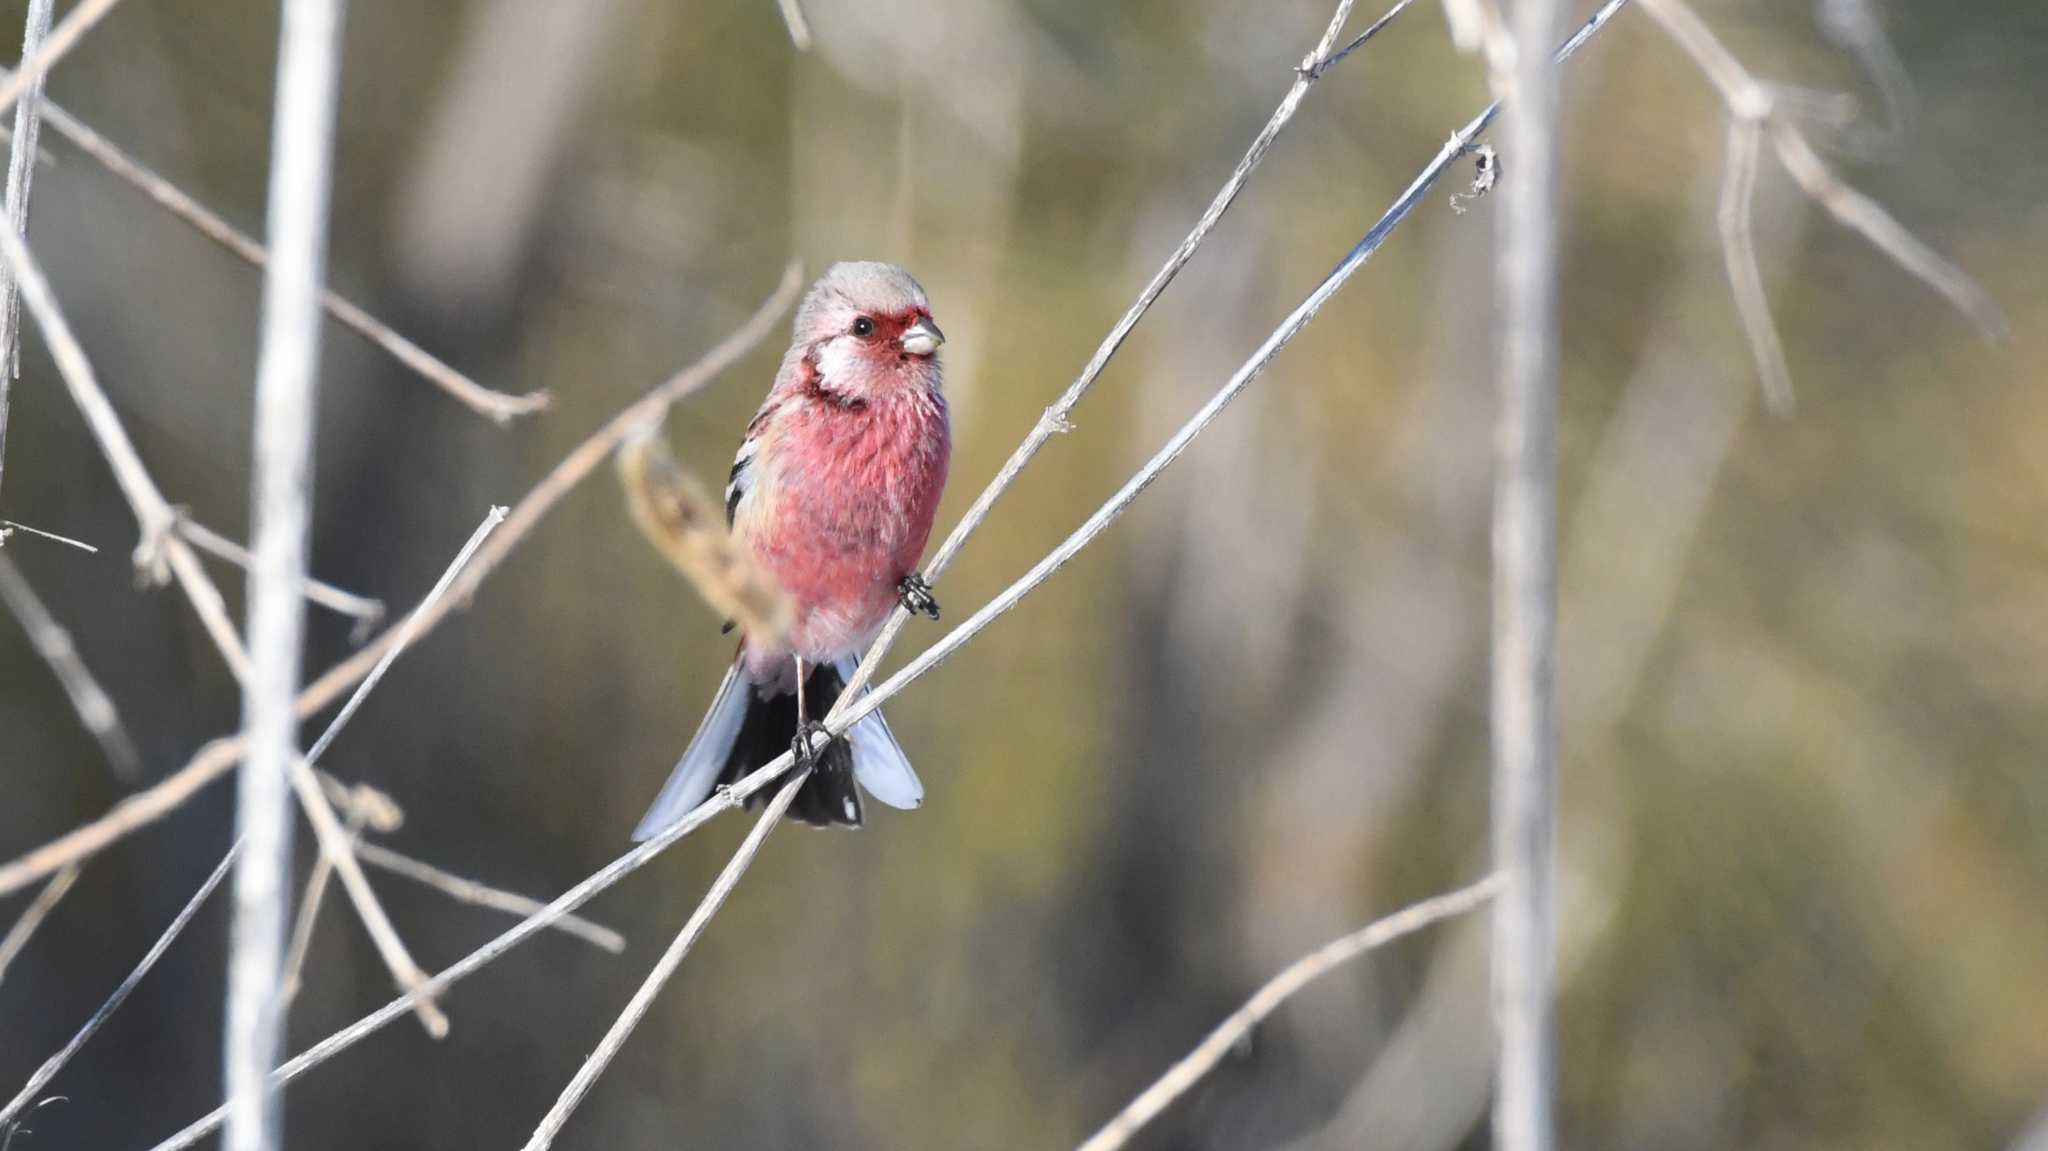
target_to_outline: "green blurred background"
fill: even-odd
[[[1705,5],[1702,13],[1763,76],[1861,98],[1842,169],[2009,308],[2015,337],[1990,347],[1941,301],[1814,210],[1768,161],[1758,206],[1761,255],[1802,402],[1794,419],[1766,416],[1723,275],[1714,217],[1725,121],[1712,91],[1641,13],[1627,12],[1570,66],[1561,456],[1562,1084],[1563,1138],[1573,1148],[2003,1148],[2048,1134],[2048,426],[2042,108],[2048,101],[2048,7],[2008,0],[1875,0],[1916,99],[1889,149],[1881,90],[1803,1]],[[889,710],[930,791],[919,813],[876,810],[860,835],[781,831],[557,1146],[957,1148],[1064,1147],[1101,1122],[1281,964],[1349,927],[1483,872],[1487,822],[1485,697],[1492,201],[1450,210],[1461,168],[1243,399],[1101,542]],[[727,331],[769,291],[786,259],[890,258],[922,278],[943,328],[957,447],[942,533],[1074,373],[1224,179],[1329,18],[1326,0],[807,0],[819,47],[795,55],[771,0],[356,1],[348,12],[330,279],[474,378],[506,390],[553,389],[555,410],[500,431],[330,324],[323,361],[313,571],[403,609],[429,585],[490,503],[511,503],[597,424]],[[567,499],[462,613],[401,661],[326,762],[392,793],[410,817],[391,845],[485,881],[548,897],[611,859],[689,736],[729,655],[716,618],[635,534],[608,469]],[[1227,220],[942,582],[950,626],[1065,536],[1228,375],[1484,99],[1427,2],[1325,78]],[[293,1148],[505,1147],[522,1142],[737,843],[744,824],[727,818],[590,905],[632,941],[619,958],[549,934],[452,991],[445,1042],[401,1021],[288,1092]],[[46,131],[30,238],[154,476],[204,523],[243,536],[259,278]],[[1305,993],[1139,1141],[1149,1149],[1481,1147],[1489,1065],[1483,917],[1402,942]],[[238,722],[238,693],[179,595],[135,588],[132,519],[33,333],[15,395],[1,515],[98,543],[96,557],[19,536],[8,547],[115,698],[154,779]],[[130,0],[56,70],[50,95],[233,220],[260,234],[277,24],[270,3]],[[96,860],[0,985],[0,1095],[9,1095],[119,981],[227,846],[232,787],[220,786]],[[218,1103],[225,911],[217,899],[53,1090],[16,1148],[146,1147]],[[125,792],[12,621],[0,628],[0,856],[12,857],[103,811]],[[329,903],[290,1028],[295,1051],[389,998],[388,977],[342,901]],[[780,334],[669,421],[685,464],[716,482],[781,353]],[[508,922],[389,878],[377,886],[423,964],[445,966]],[[348,622],[313,611],[309,668],[349,653]],[[941,632],[914,623],[896,661]]]

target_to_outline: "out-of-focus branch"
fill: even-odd
[[[74,866],[60,870],[37,895],[0,941],[0,981],[4,981],[7,969],[25,947],[30,938],[49,914],[74,884],[79,874],[79,869]]]
[[[778,5],[793,45],[800,52],[809,51],[813,44],[813,36],[800,0],[778,0]]]
[[[1192,1050],[1079,1147],[1078,1151],[1117,1151],[1143,1127],[1208,1074],[1266,1018],[1297,993],[1326,974],[1386,944],[1445,919],[1470,912],[1499,894],[1503,877],[1495,874],[1467,887],[1411,905],[1305,955],[1268,981]]]
[[[380,600],[356,595],[309,576],[301,589],[307,601],[358,620],[358,627],[374,626],[385,614],[385,606]],[[239,544],[181,513],[176,522],[177,532],[194,546],[246,571],[252,569],[253,557]]]
[[[303,973],[309,956],[312,937],[334,874],[334,859],[323,851],[317,856],[304,886],[289,939],[280,982],[279,996],[282,1008],[287,1011],[301,989]],[[349,807],[345,829],[351,845],[359,854],[362,846],[359,837],[364,821],[363,813],[358,809]]]
[[[1078,377],[1044,413],[926,564],[922,574],[934,583],[1049,438],[1070,428],[1069,416],[1131,332],[1188,262],[1235,200],[1282,131],[1294,117],[1306,95],[1332,64],[1347,55],[1409,6],[1410,0],[1402,0],[1341,53],[1333,52],[1356,0],[1340,0],[1324,33],[1299,66],[1290,88],[1202,215],[1103,340]],[[891,615],[840,697],[842,703],[858,696],[910,616],[900,605]]]
[[[802,286],[800,267],[792,262],[777,287],[748,320],[699,359],[609,421],[558,464],[511,512],[504,526],[449,589],[449,595],[432,595],[402,621],[302,690],[296,702],[301,719],[326,708],[414,637],[427,635],[458,603],[463,603],[558,501],[586,477],[632,432],[660,419],[672,405],[703,387],[766,338],[778,318],[793,305]],[[241,737],[226,737],[205,745],[186,765],[152,787],[127,798],[104,815],[0,867],[0,895],[7,894],[101,850],[136,829],[162,817],[234,767],[246,749]]]
[[[25,241],[27,228],[30,188],[35,166],[37,132],[40,122],[42,82],[39,77],[16,109],[4,204],[5,226]],[[5,451],[12,382],[19,376],[19,302],[12,276],[0,267],[0,478],[4,478]],[[35,57],[48,37],[55,0],[30,0],[25,19],[22,53],[24,59]]]
[[[120,1006],[161,957],[228,873],[241,848],[239,841],[226,855],[147,952],[138,964],[65,1046],[43,1063],[14,1098],[0,1109],[0,1143],[21,1115],[67,1063]]]
[[[260,242],[234,226],[55,103],[42,100],[43,118],[50,128],[99,163],[106,171],[137,189],[167,211],[242,260],[259,269],[267,267],[271,255]],[[418,346],[350,300],[329,289],[321,289],[320,305],[333,319],[366,338],[400,363],[465,405],[503,427],[515,418],[545,410],[552,400],[545,390],[515,396],[482,386]],[[0,68],[0,76],[12,75]]]
[[[1338,265],[1224,387],[1136,476],[1062,545],[963,624],[858,701],[824,722],[827,731],[837,735],[887,701],[1012,607],[1102,531],[1184,450],[1188,442],[1255,378],[1357,269],[1371,257],[1492,119],[1499,105],[1488,108],[1459,131]],[[683,819],[600,869],[549,903],[543,911],[524,920],[431,978],[425,990],[435,994],[482,968],[634,872],[681,839],[779,779],[792,765],[793,755],[785,753],[729,786],[719,789]],[[411,996],[401,996],[287,1061],[274,1072],[273,1084],[281,1087],[384,1027],[408,1010]],[[159,1144],[154,1151],[173,1151],[193,1145],[219,1127],[223,1112],[216,1109]],[[1606,25],[1627,0],[1608,0],[1557,53],[1567,58]],[[625,422],[618,438],[649,419],[630,410],[613,422]],[[0,893],[4,893],[7,870],[0,867]]]
[[[684,926],[599,1043],[558,1098],[524,1146],[524,1151],[546,1151],[569,1117],[651,1007],[654,1000],[720,909],[808,777],[808,772],[799,772],[782,786]]]
[[[279,1145],[283,1114],[266,1082],[284,1041],[283,960],[289,916],[292,826],[291,791],[296,787],[329,856],[338,855],[327,839],[334,814],[298,755],[295,700],[300,680],[312,496],[312,461],[321,328],[318,294],[324,271],[341,39],[341,0],[287,0],[283,7],[271,141],[267,226],[274,253],[265,275],[255,401],[248,625],[250,672],[244,687],[243,734],[249,748],[238,774],[236,814],[244,854],[235,869],[226,1012],[227,1151],[266,1151]],[[374,934],[381,911],[373,900],[357,902]],[[418,1005],[434,1031],[431,1000]],[[409,957],[397,968],[402,982],[410,966]],[[346,876],[346,855],[335,862]]]
[[[1768,137],[1781,164],[1799,186],[1844,227],[1859,234],[1908,273],[1944,297],[1989,339],[2004,339],[2008,324],[2000,308],[1967,274],[1916,237],[1878,203],[1840,180],[1818,155],[1792,115],[1786,113],[1780,91],[1756,79],[1685,0],[1642,0],[1643,8],[1719,90],[1731,119],[1720,224],[1732,288],[1772,408],[1783,412],[1791,409],[1792,391],[1782,345],[1757,270],[1749,223],[1761,142]]]
[[[70,633],[52,615],[10,557],[0,553],[0,599],[21,624],[33,648],[52,669],[84,727],[100,745],[118,779],[131,784],[139,778],[141,763],[139,753],[121,722],[116,706],[80,658]]]
[[[81,38],[106,16],[121,0],[82,0],[49,34],[35,54],[25,56],[18,69],[0,82],[0,113],[11,107],[34,87],[40,85],[51,68],[74,48]]]
[[[22,302],[39,325],[61,376],[99,445],[140,526],[141,542],[136,551],[137,566],[161,583],[166,569],[175,576],[238,681],[247,681],[248,659],[219,592],[188,545],[172,531],[177,515],[148,473],[55,300],[49,282],[18,235],[0,227],[0,256],[13,276]]]
[[[364,841],[355,846],[361,862],[434,889],[459,902],[524,917],[543,911],[546,906],[541,901],[493,887],[453,873],[372,842]],[[623,952],[626,939],[615,930],[576,915],[565,915],[548,924],[555,929],[579,938],[613,954]]]
[[[634,519],[646,539],[676,568],[714,609],[759,642],[772,642],[789,629],[793,613],[791,601],[772,576],[735,543],[725,524],[718,502],[675,459],[655,426],[633,434],[619,449],[616,466]]]

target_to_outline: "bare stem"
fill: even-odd
[[[241,848],[239,841],[226,855],[156,941],[138,964],[65,1046],[43,1063],[16,1096],[0,1110],[0,1134],[4,1134],[69,1061],[120,1006],[161,957],[228,873]]]
[[[76,866],[59,871],[45,886],[0,940],[0,981],[4,981],[7,969],[26,946],[29,940],[54,908],[74,884],[80,873]]]
[[[1556,613],[1555,423],[1557,398],[1557,184],[1559,123],[1557,68],[1548,52],[1561,9],[1557,0],[1517,0],[1509,18],[1512,99],[1507,104],[1502,146],[1515,165],[1499,218],[1498,290],[1502,329],[1494,445],[1492,674],[1493,856],[1505,883],[1494,908],[1493,997],[1499,1052],[1494,1105],[1494,1143],[1502,1151],[1547,1151],[1553,1144],[1554,857],[1555,784],[1553,675]]]
[[[82,0],[49,34],[35,53],[25,57],[17,70],[0,83],[0,112],[10,108],[27,94],[31,88],[41,84],[52,66],[71,51],[83,36],[115,7],[121,0]]]
[[[458,604],[468,601],[482,581],[566,494],[586,478],[633,431],[661,418],[668,408],[704,386],[760,343],[795,301],[802,284],[800,267],[792,262],[777,287],[748,320],[699,359],[595,431],[514,507],[503,528],[444,596],[430,596],[418,609],[303,690],[297,700],[298,715],[305,718],[331,705],[413,637],[427,635]],[[0,867],[0,895],[6,895],[91,855],[170,812],[235,766],[247,745],[238,735],[209,742],[183,767],[155,785],[123,800],[106,814]],[[90,370],[65,328],[65,343],[90,381]],[[40,322],[43,318],[25,277],[23,298]],[[7,237],[0,231],[0,253],[6,249]],[[91,391],[104,406],[104,393]]]
[[[136,188],[169,213],[245,262],[260,269],[266,267],[271,256],[264,246],[59,106],[43,100],[43,117],[50,128],[84,152],[111,174]],[[320,291],[321,306],[333,319],[370,341],[395,360],[468,407],[503,427],[517,417],[544,411],[552,400],[544,390],[516,396],[482,386],[415,344],[353,302],[328,288]],[[0,68],[0,76],[12,75]]]
[[[799,52],[808,52],[813,44],[813,36],[800,0],[778,0],[778,5],[793,45]]]
[[[321,329],[317,292],[323,277],[341,35],[341,0],[287,0],[283,10],[271,148],[268,215],[274,257],[266,272],[255,402],[252,553],[249,600],[250,673],[245,691],[243,731],[249,747],[238,779],[237,822],[246,851],[235,871],[226,1029],[227,1151],[268,1151],[280,1144],[281,1112],[265,1082],[284,1044],[283,961],[290,897],[291,834],[290,789],[301,782],[294,701],[299,685],[311,509],[312,456]],[[300,793],[328,854],[334,856],[320,815],[333,813],[306,771]],[[346,877],[345,856],[335,862]]]
[[[541,901],[493,887],[453,873],[366,840],[355,845],[356,854],[362,863],[414,881],[438,891],[459,902],[524,917],[543,911],[546,906]],[[627,941],[617,931],[575,915],[563,915],[548,926],[583,940],[616,955],[624,950]]]
[[[30,190],[37,152],[36,139],[40,121],[42,81],[37,79],[16,109],[4,203],[5,227],[24,240],[27,230]],[[5,451],[12,383],[19,375],[19,301],[12,277],[0,268],[0,478],[4,478]],[[24,60],[36,56],[47,39],[53,16],[54,0],[30,0],[26,14],[22,51]]]
[[[777,793],[679,933],[599,1043],[555,1102],[524,1147],[524,1151],[543,1151],[550,1146],[569,1117],[652,1006],[653,1001],[704,932],[709,923],[731,893],[802,786],[809,773],[797,773]]]
[[[1167,1072],[1135,1098],[1107,1124],[1079,1146],[1078,1151],[1113,1151],[1126,1145],[1136,1133],[1208,1074],[1263,1021],[1294,995],[1328,973],[1391,942],[1443,920],[1473,911],[1497,894],[1502,882],[1497,874],[1456,891],[1419,902],[1327,944],[1295,961],[1267,982]]]
[[[100,745],[118,779],[131,784],[139,778],[141,767],[140,755],[122,723],[115,705],[84,663],[69,632],[53,616],[10,557],[0,553],[0,599],[21,624],[31,644],[56,676],[84,727]]]
[[[385,615],[385,606],[380,600],[356,595],[324,582],[308,577],[301,590],[308,601],[372,626]],[[254,557],[241,545],[182,514],[176,522],[176,531],[195,547],[245,570],[252,568]]]

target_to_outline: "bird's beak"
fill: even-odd
[[[944,333],[928,318],[922,318],[905,330],[899,339],[899,344],[905,353],[916,356],[930,356],[945,342]]]

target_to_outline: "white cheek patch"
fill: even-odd
[[[848,336],[840,336],[824,343],[815,356],[822,383],[827,390],[839,390],[848,387],[859,375],[858,351],[855,338]]]

